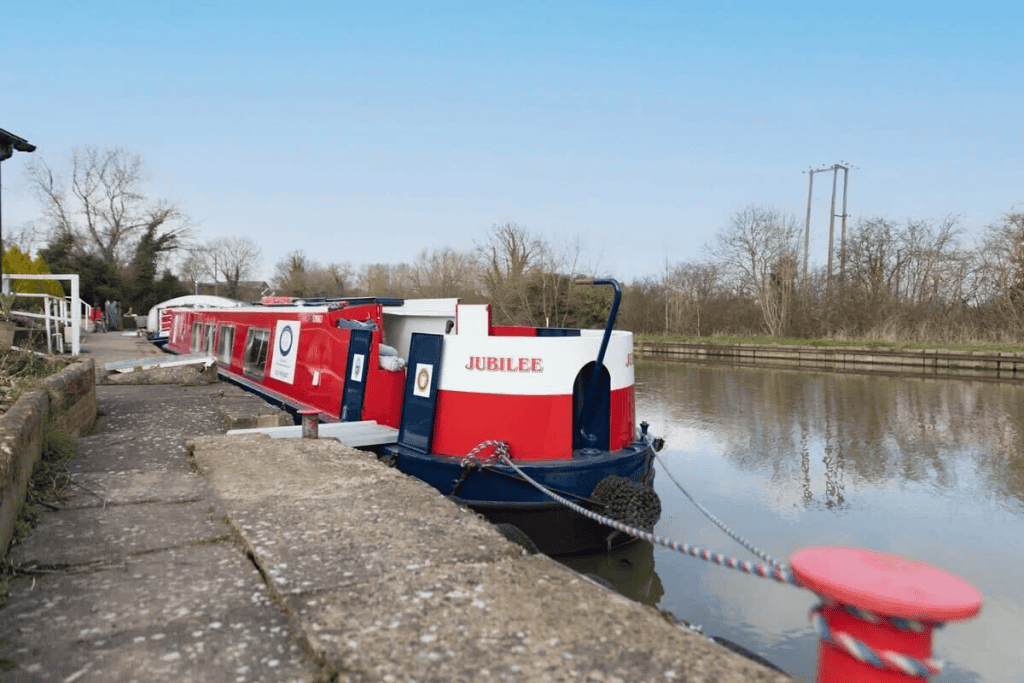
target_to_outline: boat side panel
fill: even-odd
[[[629,386],[622,389],[612,391],[610,395],[610,430],[609,434],[610,450],[617,450],[625,447],[635,439],[636,420],[635,415],[635,391],[633,386]]]
[[[534,337],[538,336],[537,332],[537,328],[522,326],[501,326],[495,325],[491,327],[491,336],[505,336],[528,337]]]
[[[334,417],[340,417],[341,405],[351,332],[346,329],[331,329],[322,324],[303,322],[295,381],[291,386],[280,382],[280,386],[273,380],[267,381],[266,385],[289,395],[294,392],[295,397]]]
[[[171,350],[178,353],[189,353],[191,346],[192,327],[195,322],[228,324],[235,326],[235,338],[230,364],[221,367],[224,372],[252,384],[264,387],[278,395],[291,398],[298,404],[311,406],[336,419],[340,416],[342,390],[347,363],[350,330],[333,327],[322,312],[313,313],[242,309],[236,310],[176,311],[176,322],[179,326],[177,337],[172,333]],[[269,370],[275,352],[277,324],[278,320],[300,320],[302,325],[294,379],[292,384],[271,378]],[[261,379],[244,374],[244,357],[248,331],[255,328],[270,330],[268,359]],[[376,419],[368,414],[366,419]]]
[[[295,405],[310,406],[337,420],[340,416],[351,329],[336,326],[339,318],[374,322],[378,327],[373,333],[370,352],[365,364],[368,386],[364,399],[362,418],[397,428],[400,423],[405,371],[390,371],[379,368],[378,355],[383,321],[379,304],[350,307],[336,312],[319,309],[309,311],[251,307],[238,310],[194,311],[176,311],[179,327],[178,333],[169,349],[178,353],[190,353],[192,327],[195,321],[235,325],[235,339],[230,363],[221,367],[222,371],[245,384],[266,388],[275,395],[289,398]],[[302,324],[294,380],[291,384],[271,378],[269,370],[276,344],[277,320],[299,320]],[[267,364],[263,378],[248,377],[244,372],[244,358],[247,335],[251,328],[268,329],[271,334]]]
[[[445,337],[444,358],[440,385],[442,389],[471,392],[489,390],[498,393],[521,395],[540,395],[571,394],[579,370],[596,359],[602,338],[585,330],[585,335],[574,337],[501,336],[497,337],[449,335]],[[633,339],[631,333],[614,333],[610,341],[603,362],[610,375],[612,391],[634,385],[634,369],[632,365]]]
[[[572,457],[572,395],[528,396],[439,390],[438,395],[433,436],[433,452],[447,455],[464,455],[485,440],[498,440],[508,442],[512,456],[518,460],[539,459],[568,459]]]
[[[465,471],[461,459],[419,454],[399,446],[396,453],[398,469],[428,483],[446,495],[454,494],[468,503],[515,507],[525,504],[551,503],[551,499],[522,479],[508,467],[490,462],[486,468],[463,477]],[[527,475],[543,485],[569,497],[589,497],[597,483],[608,476],[621,476],[640,483],[649,482],[653,465],[653,454],[644,442],[635,442],[625,449],[614,452],[603,451],[592,455],[579,455],[569,460],[520,462],[519,465]]]
[[[439,454],[455,456],[464,455],[482,442],[488,440],[500,440],[508,443],[513,457],[518,460],[567,459],[572,458],[572,405],[572,395],[538,396],[511,395],[439,390],[433,438],[433,451]],[[611,391],[610,437],[611,451],[624,448],[633,442],[635,435],[634,391],[633,386]]]
[[[380,333],[376,331],[370,357],[367,361],[367,388],[364,395],[362,416],[364,420],[374,420],[381,424],[396,428],[400,426],[405,384],[406,370],[394,371],[382,369],[378,361]]]

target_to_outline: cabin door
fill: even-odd
[[[424,455],[430,452],[437,396],[437,390],[441,366],[441,358],[444,338],[440,335],[420,333],[413,333],[409,354],[403,410],[398,440],[398,445]]]
[[[598,369],[595,362],[590,362],[579,371],[574,384],[573,399],[573,449],[594,448],[601,450],[608,450],[610,442],[610,376],[608,371],[603,365]]]
[[[366,367],[370,357],[370,348],[372,340],[372,332],[368,330],[351,330],[346,375],[342,399],[341,416],[341,421],[360,421],[368,371]]]

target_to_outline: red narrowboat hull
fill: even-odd
[[[554,538],[541,549],[553,554],[601,548],[610,530],[553,504],[542,492],[509,478],[494,461],[469,478],[462,473],[466,456],[484,441],[505,442],[511,458],[542,482],[586,502],[597,480],[611,475],[650,485],[653,475],[651,439],[637,429],[634,406],[632,334],[618,331],[558,330],[491,325],[489,306],[459,304],[458,300],[365,299],[342,301],[309,301],[222,308],[173,309],[167,349],[176,353],[209,353],[217,358],[220,374],[292,410],[316,410],[325,421],[372,421],[398,430],[395,444],[384,449],[399,468],[430,483],[444,493],[505,521],[517,518],[535,532],[555,530]]]

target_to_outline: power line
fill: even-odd
[[[831,199],[829,223],[828,256],[826,280],[826,290],[831,292],[831,281],[833,270],[833,261],[835,218],[839,215],[842,219],[841,228],[840,253],[840,275],[841,279],[845,278],[845,250],[848,186],[848,173],[853,167],[844,161],[829,166],[820,168],[811,168],[803,172],[809,175],[808,201],[805,225],[803,269],[803,280],[805,284],[808,276],[809,248],[809,239],[813,193],[813,185],[814,173],[833,171],[833,182]],[[836,214],[835,209],[838,173],[842,169],[844,173],[842,214]]]

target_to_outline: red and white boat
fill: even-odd
[[[155,344],[162,347],[167,343],[173,317],[171,311],[176,308],[195,308],[210,307],[221,308],[243,306],[244,302],[224,297],[212,295],[186,295],[161,302],[153,307],[148,311],[146,328],[149,339]]]
[[[167,350],[182,354],[207,353],[216,356],[221,377],[239,384],[294,412],[315,411],[321,416],[321,435],[327,435],[332,422],[361,435],[352,445],[370,447],[399,468],[500,523],[515,525],[547,554],[575,553],[606,547],[615,533],[558,503],[496,459],[487,443],[504,442],[510,458],[529,476],[559,494],[599,512],[608,506],[590,497],[598,483],[609,477],[626,488],[652,487],[654,439],[634,419],[633,333],[612,329],[620,295],[617,281],[599,280],[615,287],[615,302],[605,330],[559,329],[492,325],[490,305],[461,304],[457,299],[354,298],[341,300],[308,300],[272,297],[255,306],[170,309],[172,320]]]

